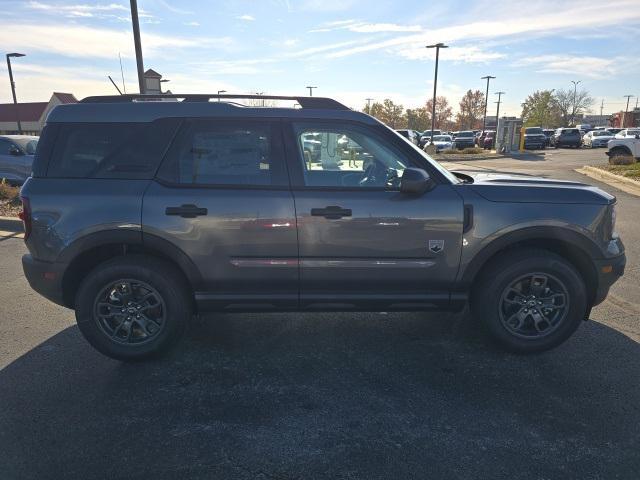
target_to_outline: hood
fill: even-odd
[[[523,203],[566,203],[589,204],[609,204],[615,202],[615,197],[596,187],[577,182],[525,176],[501,174],[469,174],[474,178],[474,183],[469,185],[474,191],[489,201],[498,202]]]

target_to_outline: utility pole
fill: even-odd
[[[496,77],[488,75],[488,76],[481,77],[481,79],[486,79],[487,81],[485,99],[485,103],[483,121],[483,126],[482,131],[484,132],[486,128],[487,104],[488,106],[488,96],[489,84],[491,79],[495,79]]]
[[[577,85],[581,83],[581,81],[573,81],[573,80],[570,82],[574,84],[573,107],[572,112],[572,120],[571,122],[572,126],[575,126],[576,103]]]
[[[600,113],[601,118],[603,114],[604,100],[603,98],[601,102]]]
[[[19,108],[17,102],[15,88],[15,84],[13,78],[11,64],[11,58],[25,57],[25,54],[17,53],[6,53],[6,59],[10,81],[15,112],[17,124],[18,132],[22,136],[22,130],[19,112]]]
[[[313,89],[317,89],[319,87],[315,86],[308,86],[305,88],[309,89],[309,96],[312,97],[313,95]]]
[[[367,114],[371,115],[371,101],[374,99],[372,98],[366,98],[367,104]]]
[[[130,0],[131,14],[133,30],[135,51],[136,56],[137,70],[140,94],[144,94],[146,93],[142,52],[140,36],[140,32],[138,15],[137,0]]]
[[[431,45],[427,45],[426,48],[435,48],[436,50],[435,68],[432,107],[431,135],[430,138],[432,142],[433,140],[435,125],[436,99],[437,91],[438,64],[439,62],[439,50],[442,48],[448,48],[448,46],[443,43],[438,43]]]
[[[497,130],[497,126],[499,118],[500,107],[501,101],[501,96],[507,92],[501,91],[493,93],[497,95],[498,95],[498,101],[494,103],[497,103],[496,120],[496,132]]]
[[[627,113],[628,115],[629,100],[635,96],[631,95],[626,95],[622,97],[625,98],[627,98],[627,100],[625,112],[623,117],[623,121],[621,127],[624,128],[626,127]]]

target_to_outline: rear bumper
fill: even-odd
[[[605,259],[599,259],[594,261],[598,276],[597,287],[594,299],[593,306],[597,305],[603,302],[607,296],[610,288],[624,273],[626,262],[626,255],[623,253],[617,256]]]
[[[63,296],[62,280],[67,264],[45,262],[34,259],[29,253],[22,257],[23,270],[26,278],[32,288],[38,293],[53,302],[66,307]]]

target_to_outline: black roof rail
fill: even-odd
[[[158,95],[146,94],[123,94],[125,95],[91,96],[83,99],[78,103],[122,103],[142,101],[160,101],[166,99],[182,99],[183,102],[207,102],[212,99],[245,99],[268,100],[288,100],[295,101],[299,104],[301,108],[318,109],[349,110],[349,108],[333,99],[324,97],[292,96],[261,95],[223,94],[162,94]]]

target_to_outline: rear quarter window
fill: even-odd
[[[47,177],[58,178],[152,179],[179,124],[178,119],[163,119],[148,123],[93,123],[76,124],[72,123],[59,125],[55,145],[47,171]]]

